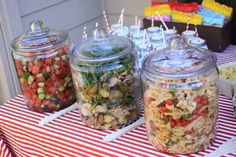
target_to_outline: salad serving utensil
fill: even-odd
[[[43,126],[56,119],[63,115],[72,111],[78,108],[78,105],[76,101],[75,103],[68,107],[64,109],[57,112],[55,112],[55,113],[45,117],[42,119],[40,121],[38,125],[41,126]]]

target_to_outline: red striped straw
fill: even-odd
[[[87,27],[85,26],[84,25],[82,36],[82,41],[86,40],[85,39],[86,31]]]
[[[191,19],[189,15],[188,17],[186,29],[186,32],[189,28],[189,26]]]
[[[108,21],[107,16],[105,11],[103,11],[103,15],[106,27],[106,28],[109,32],[110,28]]]

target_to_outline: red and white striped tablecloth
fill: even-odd
[[[1,133],[0,134],[0,157],[12,157],[12,156],[10,152],[3,139]]]
[[[113,142],[107,143],[102,141],[102,138],[106,135],[113,132],[109,130],[96,130],[88,127],[83,124],[80,119],[78,110],[76,110],[63,116],[47,125],[43,127],[38,127],[38,123],[44,116],[50,114],[41,114],[28,110],[23,101],[22,95],[19,95],[0,106],[0,135],[2,134],[2,138],[0,137],[0,153],[5,153],[6,157],[11,156],[8,154],[7,147],[13,156],[26,157],[39,157],[43,156],[50,157],[59,157],[64,156],[68,157],[79,156],[139,156],[143,157],[146,156],[176,156],[171,154],[167,154],[156,149],[148,142],[146,135],[145,125],[140,126],[127,133]],[[188,156],[203,156],[210,153],[227,140],[236,135],[236,120],[233,114],[233,110],[232,101],[228,98],[220,94],[219,101],[219,107],[218,128],[216,140],[205,150]],[[223,54],[217,54],[218,60],[218,64],[236,60],[236,46],[230,46]],[[236,153],[232,154],[228,154],[227,156],[236,156]],[[0,154],[2,157],[4,154]]]

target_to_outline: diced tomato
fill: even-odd
[[[52,65],[53,61],[53,58],[46,58],[45,60],[45,64],[48,65]]]
[[[44,77],[40,77],[36,79],[37,84],[38,82],[42,82],[46,81]]]
[[[57,80],[59,81],[55,82],[56,87],[59,87],[64,85],[65,81],[66,80]]]
[[[57,105],[51,102],[47,105],[48,110],[51,111],[57,111],[59,109],[55,106]]]
[[[48,73],[51,72],[51,68],[52,67],[48,66],[47,65],[46,70]]]
[[[64,50],[63,49],[59,49],[61,50],[58,50],[58,56],[61,56],[65,54]]]
[[[31,72],[32,72],[33,75],[35,75],[39,74],[40,70],[40,67],[34,65]]]
[[[68,75],[69,71],[70,72],[67,68],[64,68],[60,70],[61,77],[62,75],[63,77]]]
[[[46,82],[46,86],[51,87],[52,87],[55,82],[54,81],[50,79],[51,80],[47,80]]]
[[[25,83],[21,84],[22,91],[26,91],[31,88],[29,87],[27,82],[23,82]]]
[[[44,64],[43,61],[39,61],[39,60],[35,62],[34,66],[41,68],[42,68]]]
[[[66,98],[66,96],[64,92],[60,93],[58,93],[57,96],[60,100],[64,100],[62,99]]]
[[[37,95],[35,93],[32,97],[32,101],[33,100],[37,99]]]
[[[17,69],[21,69],[23,67],[22,62],[23,61],[17,60],[16,60],[15,64]]]
[[[41,106],[42,100],[43,99],[37,99],[39,98],[35,99],[35,104],[39,104],[38,105],[40,104]]]
[[[52,81],[57,81],[57,77],[54,75],[52,75],[51,78]]]
[[[169,110],[164,106],[159,106],[160,111],[166,113],[164,112],[169,112]]]
[[[55,75],[60,75],[61,74],[59,69],[56,69],[55,71]]]
[[[38,87],[37,83],[35,82],[33,82],[30,87],[33,89],[37,89]]]
[[[24,73],[22,69],[18,69],[17,72],[19,77],[22,77]]]
[[[47,90],[51,93],[49,94],[54,94],[57,90],[57,88],[53,87],[49,87]]]
[[[69,99],[69,95],[70,97],[73,93],[72,94],[71,90],[67,90],[66,89],[65,94]]]
[[[61,68],[65,68],[63,67],[67,66],[67,63],[64,61],[55,61],[55,64],[59,66]]]
[[[168,99],[165,101],[167,105],[171,106],[173,103],[173,99]]]

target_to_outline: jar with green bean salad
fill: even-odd
[[[138,74],[136,70],[136,53],[131,42],[127,39],[122,37],[107,36],[103,31],[94,31],[94,38],[79,43],[73,50],[72,55],[71,68],[73,80],[75,85],[77,98],[80,108],[80,115],[83,122],[88,126],[99,129],[113,129],[127,125],[135,121],[138,117],[139,113],[137,103],[138,93],[137,95]]]

